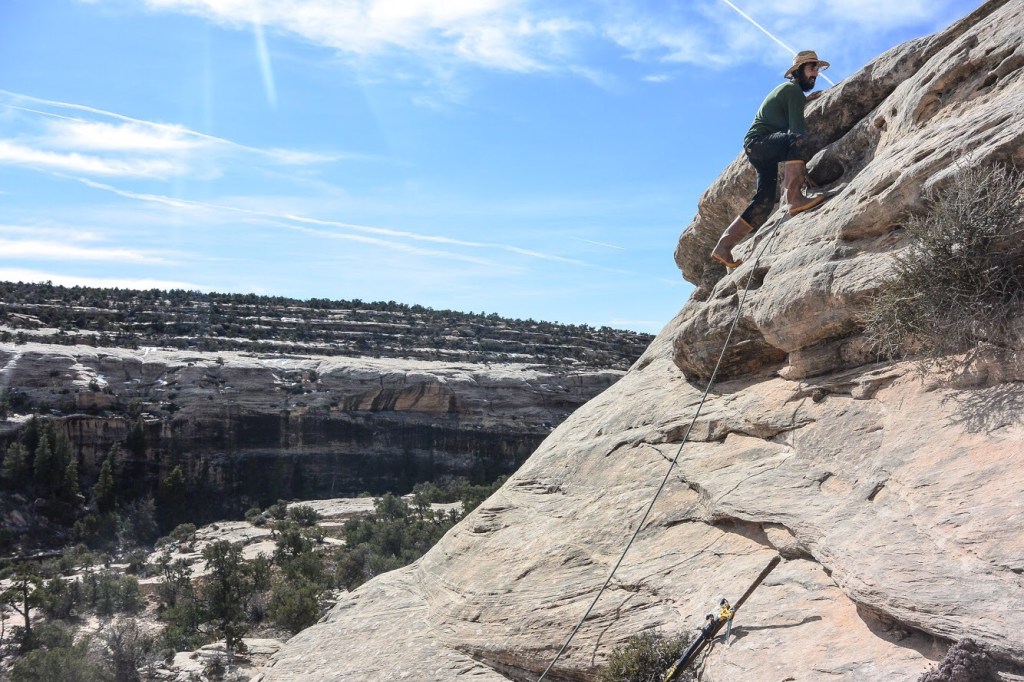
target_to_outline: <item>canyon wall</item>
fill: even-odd
[[[0,432],[9,442],[33,412],[65,424],[87,476],[95,471],[114,443],[122,444],[121,476],[149,485],[179,465],[190,479],[208,484],[208,491],[243,503],[265,503],[279,498],[338,496],[408,490],[414,482],[462,475],[483,483],[515,470],[564,417],[621,378],[622,371],[552,368],[537,365],[452,363],[394,359],[283,356],[233,352],[209,353],[146,349],[67,347],[31,343],[0,345],[0,385],[10,407]]]

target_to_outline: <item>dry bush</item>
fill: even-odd
[[[666,637],[657,632],[647,631],[632,637],[611,653],[606,665],[599,673],[598,682],[661,682],[667,671],[680,657],[688,645],[688,641],[682,637]],[[681,682],[693,681],[692,671],[685,671],[677,679]]]
[[[928,670],[919,678],[917,682],[999,682],[1000,678],[992,660],[978,644],[968,637],[960,640],[950,647],[942,661]]]
[[[884,282],[863,315],[866,331],[879,356],[890,359],[913,356],[919,360],[921,369],[957,370],[970,363],[971,352],[983,345],[1019,346],[1021,340],[1014,327],[1024,308],[1024,174],[1003,166],[966,164],[948,184],[925,195],[926,212],[911,217],[906,223],[909,245],[896,259],[895,276]],[[967,359],[954,357],[967,352]]]

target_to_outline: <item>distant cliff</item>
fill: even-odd
[[[482,365],[413,360],[212,353],[0,343],[0,383],[6,402],[0,436],[11,441],[32,413],[60,421],[72,439],[85,480],[95,476],[99,463],[115,442],[123,445],[117,474],[140,492],[151,489],[178,465],[195,488],[219,504],[221,513],[236,513],[249,505],[284,499],[408,491],[415,482],[460,476],[483,482],[514,471],[560,421],[621,377],[622,371],[561,368],[512,363]]]
[[[680,238],[676,260],[697,291],[624,378],[566,419],[503,487],[411,567],[380,576],[349,595],[321,623],[293,637],[263,674],[266,682],[333,680],[536,680],[581,618],[616,562],[677,452],[678,464],[615,578],[547,680],[590,680],[613,649],[641,631],[691,634],[722,596],[735,599],[771,558],[785,559],[740,611],[731,645],[716,644],[698,665],[704,681],[782,682],[915,680],[957,640],[969,635],[993,655],[1008,680],[1024,676],[1024,544],[1020,490],[1024,483],[1024,348],[1010,344],[953,383],[940,376],[919,377],[912,362],[879,362],[866,343],[859,315],[908,244],[902,220],[923,208],[923,191],[948,182],[962,162],[1024,164],[1024,2],[993,0],[941,33],[894,47],[809,106],[808,126],[823,147],[809,168],[833,196],[820,209],[787,219],[782,209],[737,254],[749,261],[730,274],[707,258],[716,239],[753,193],[753,173],[739,156],[701,198],[698,215]],[[749,281],[748,295],[721,374],[683,449],[679,450]],[[766,248],[755,268],[751,254],[763,244]]]
[[[0,282],[0,342],[33,341],[58,345],[85,345],[101,348],[159,348],[209,352],[234,351],[260,353],[283,353],[317,356],[380,357],[474,363],[499,362],[626,370],[652,339],[651,335],[610,328],[504,318],[496,314],[456,312],[400,303],[318,299],[301,300],[282,297],[175,290],[137,290]]]

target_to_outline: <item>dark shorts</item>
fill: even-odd
[[[778,163],[793,160],[809,161],[812,155],[807,136],[788,132],[780,132],[748,141],[744,147],[745,155],[757,172],[757,181],[755,195],[741,216],[755,231],[766,222],[776,203],[776,189],[778,181]]]

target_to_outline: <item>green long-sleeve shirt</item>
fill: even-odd
[[[804,109],[806,97],[798,84],[793,81],[788,81],[774,88],[766,97],[756,114],[753,122],[744,139],[744,146],[753,139],[766,136],[774,133],[787,131],[800,134],[806,134],[804,119]]]

